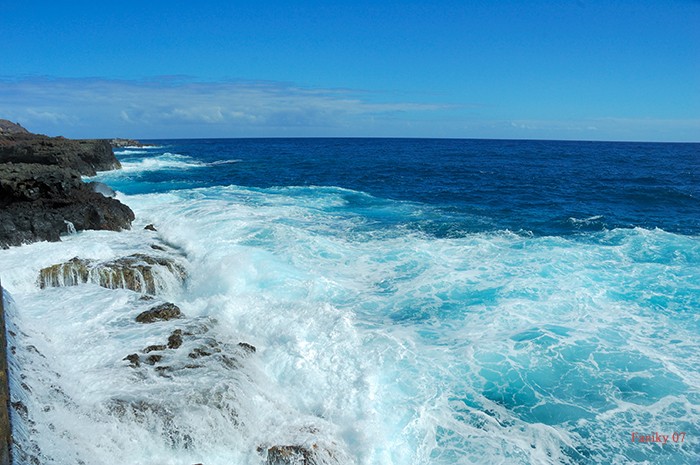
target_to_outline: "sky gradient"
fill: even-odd
[[[18,121],[35,132],[73,137],[134,137],[138,138],[319,136],[515,138],[597,140],[700,141],[700,0],[445,1],[435,2],[389,1],[223,1],[17,2],[0,2],[0,117]]]

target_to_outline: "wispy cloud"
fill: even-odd
[[[0,115],[17,120],[27,127],[48,132],[56,130],[81,134],[91,130],[99,132],[98,136],[122,134],[153,135],[166,137],[258,135],[279,132],[283,135],[290,132],[296,135],[321,129],[327,132],[365,124],[382,118],[394,119],[418,113],[433,113],[445,109],[446,105],[405,102],[388,102],[376,101],[376,95],[340,89],[305,88],[279,82],[251,81],[203,82],[176,76],[137,81],[94,78],[88,79],[46,78],[0,79]]]
[[[700,141],[700,119],[676,119],[598,117],[592,118],[565,120],[513,120],[502,124],[510,126],[518,137],[529,138],[543,138],[551,137],[551,134],[558,134],[560,138],[589,140],[593,139],[606,140],[689,141]]]
[[[329,136],[455,137],[602,140],[700,141],[700,119],[663,119],[603,116],[573,119],[536,119],[518,114],[509,119],[496,118],[494,113],[504,114],[503,109],[490,105],[424,103],[439,100],[440,96],[372,92],[348,89],[303,87],[288,83],[261,81],[234,81],[206,82],[183,76],[166,76],[141,80],[126,80],[95,78],[0,78],[0,117],[17,121],[32,131],[70,137],[109,137],[118,136],[142,138],[229,137]],[[421,102],[410,101],[412,96]]]

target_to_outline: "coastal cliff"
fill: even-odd
[[[122,166],[114,155],[108,140],[73,140],[60,137],[50,137],[30,133],[20,126],[5,120],[0,120],[0,247],[4,248],[42,240],[58,241],[63,233],[88,229],[105,230],[116,230],[129,229],[135,215],[131,210],[117,200],[99,193],[94,185],[83,183],[81,175],[94,175],[98,171],[118,169]]]

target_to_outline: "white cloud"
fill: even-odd
[[[700,120],[597,117],[573,119],[532,119],[525,116],[497,119],[492,113],[506,114],[508,109],[487,105],[452,105],[410,102],[405,96],[393,93],[382,94],[344,89],[306,88],[286,83],[263,81],[239,81],[203,82],[180,76],[168,76],[146,80],[39,78],[0,78],[0,117],[16,121],[35,132],[72,137],[110,137],[159,138],[214,137],[334,136],[517,138],[546,139],[700,141]]]
[[[91,132],[94,136],[129,135],[151,135],[155,137],[270,135],[318,131],[320,136],[329,131],[365,124],[374,118],[399,118],[407,114],[435,112],[448,107],[444,105],[403,102],[372,102],[366,93],[335,89],[309,89],[283,83],[246,81],[202,82],[180,78],[163,78],[145,81],[132,81],[108,79],[31,78],[0,81],[0,115],[18,120],[32,130],[66,131],[62,125],[70,121],[76,132]]]

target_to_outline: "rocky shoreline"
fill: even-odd
[[[117,231],[130,228],[135,216],[130,208],[106,194],[99,184],[89,184],[82,181],[81,176],[93,176],[96,172],[122,168],[107,140],[77,140],[33,134],[20,126],[5,120],[0,120],[0,249],[40,241],[59,241],[62,234],[88,229]]]
[[[62,234],[88,229],[117,231],[130,228],[135,216],[130,208],[113,198],[114,192],[104,184],[83,182],[81,176],[121,167],[111,148],[141,145],[134,140],[76,140],[32,134],[20,126],[0,119],[0,248],[6,248],[38,241],[59,241]],[[107,260],[100,260],[78,257],[40,269],[36,285],[42,289],[91,283],[110,289],[128,289],[136,294],[127,306],[133,314],[132,324],[161,327],[161,339],[137,341],[132,353],[126,352],[120,363],[125,372],[139,379],[154,376],[177,382],[189,372],[219,366],[222,371],[235,372],[243,367],[247,359],[256,353],[256,347],[246,342],[228,342],[214,336],[207,321],[188,317],[177,304],[159,299],[159,293],[169,285],[183,286],[188,277],[186,257],[164,243],[150,244],[150,250]],[[167,426],[165,433],[170,440],[188,447],[192,440],[165,402],[154,403],[152,399],[135,399],[115,397],[107,407],[111,416],[142,421],[153,418]],[[313,441],[303,441],[299,444],[260,444],[256,451],[267,465],[311,465],[341,463],[333,451]],[[11,405],[20,430],[29,432],[29,438],[14,439],[15,458],[23,463],[41,463],[42,451],[32,439],[36,424],[28,400],[32,392],[32,380],[23,376],[19,391]],[[9,347],[14,355],[18,349],[17,332],[10,331]],[[221,409],[237,422],[238,412],[231,406],[222,405]],[[147,225],[144,232],[150,236],[158,230],[152,225]]]

